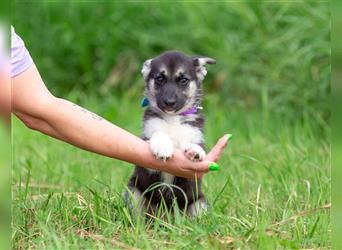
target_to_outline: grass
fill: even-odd
[[[10,216],[10,197],[11,199],[10,192],[11,188],[10,187],[10,158],[11,152],[9,131],[7,127],[6,128],[3,121],[0,117],[0,170],[1,174],[0,181],[0,201],[1,199],[0,206],[0,249],[9,249],[9,238],[10,240],[9,226],[11,221]]]
[[[182,249],[276,249],[330,248],[330,120],[330,18],[329,3],[324,1],[276,2],[243,1],[206,3],[187,2],[104,2],[100,3],[69,1],[15,1],[13,5],[13,24],[26,43],[46,83],[53,93],[82,105],[139,136],[142,111],[138,104],[142,96],[143,82],[139,72],[143,61],[166,50],[177,49],[190,54],[201,54],[215,58],[218,64],[209,68],[204,87],[206,94],[204,104],[207,121],[205,136],[208,148],[225,132],[234,135],[225,155],[219,162],[222,167],[220,172],[206,175],[203,181],[204,191],[213,207],[209,214],[193,221],[179,216],[173,221],[158,221],[153,225],[145,225],[141,220],[130,216],[123,203],[122,193],[133,169],[131,165],[85,152],[26,129],[15,119],[13,123],[12,213],[12,240],[14,248],[59,249],[125,248]]]
[[[85,249],[114,247],[121,248],[199,249],[228,248],[273,249],[330,248],[330,229],[329,210],[322,208],[330,203],[329,143],[326,136],[321,136],[310,119],[303,122],[293,123],[281,116],[271,116],[267,119],[257,111],[246,112],[230,107],[214,108],[220,106],[219,98],[214,95],[207,95],[205,110],[207,116],[206,137],[207,145],[211,146],[218,137],[226,132],[234,133],[234,137],[231,142],[226,153],[219,162],[222,167],[219,173],[210,173],[204,177],[203,184],[205,193],[213,207],[209,214],[199,219],[178,218],[174,221],[157,221],[155,225],[148,227],[140,220],[130,216],[123,204],[122,193],[133,169],[131,165],[82,151],[34,132],[30,132],[16,120],[13,124],[14,138],[12,223],[13,227],[12,235],[14,248],[60,249],[81,248]],[[138,98],[128,96],[122,99],[102,99],[102,106],[93,105],[99,101],[91,98],[83,105],[97,112],[105,107],[113,116],[108,119],[139,135],[141,112]]]

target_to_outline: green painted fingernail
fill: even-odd
[[[210,171],[215,171],[219,170],[219,165],[215,163],[210,163],[208,166]]]
[[[228,140],[234,135],[231,134],[227,134],[227,140]]]

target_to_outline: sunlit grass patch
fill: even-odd
[[[234,138],[230,142],[226,153],[220,161],[221,171],[207,174],[203,180],[203,190],[211,206],[210,213],[193,220],[183,216],[166,215],[162,220],[157,216],[147,223],[145,219],[131,214],[124,204],[123,193],[133,167],[129,164],[94,155],[28,130],[15,119],[14,132],[17,139],[14,143],[15,156],[13,170],[13,242],[16,247],[27,248],[27,246],[64,249],[73,247],[114,246],[120,248],[188,248],[195,249],[201,247],[208,248],[245,247],[256,248],[266,247],[301,248],[324,247],[330,246],[330,234],[329,207],[330,201],[329,146],[325,132],[319,136],[320,128],[303,122],[293,123],[280,116],[272,116],[266,121],[259,119],[261,114],[255,111],[246,112],[227,107],[222,111],[217,109],[215,103],[208,102],[205,110],[207,118],[206,135],[207,146],[211,146],[219,136],[226,132],[234,133]],[[139,135],[141,108],[136,103],[118,99],[114,101],[104,100],[104,103],[119,102],[126,104],[122,108],[131,112],[122,111],[111,120]],[[229,116],[217,122],[219,112],[227,112]],[[84,103],[83,105],[96,111],[104,107],[91,105]]]

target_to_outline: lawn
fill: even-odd
[[[268,3],[248,2],[219,2],[210,4],[187,1],[174,4],[170,2],[108,2],[100,4],[74,1],[58,2],[35,2],[15,1],[12,21],[17,31],[23,38],[47,85],[55,95],[71,100],[135,134],[140,136],[142,111],[139,104],[142,97],[143,83],[140,71],[143,62],[165,50],[177,49],[189,54],[201,54],[215,58],[218,64],[209,66],[204,85],[205,96],[203,105],[206,118],[205,135],[207,149],[213,146],[216,140],[225,133],[234,134],[225,154],[220,160],[221,171],[207,174],[203,179],[204,192],[212,207],[211,211],[200,218],[192,219],[180,216],[167,220],[156,219],[154,224],[145,224],[142,218],[130,215],[124,205],[122,194],[133,169],[132,165],[86,152],[27,129],[17,119],[13,120],[12,217],[12,241],[14,249],[83,249],[106,248],[131,249],[290,249],[331,248],[330,200],[330,22],[329,3],[324,1]]]
[[[263,114],[251,111],[247,113],[232,107],[216,108],[221,105],[215,95],[208,95],[205,108],[207,118],[206,135],[207,146],[212,146],[215,140],[226,131],[235,134],[226,152],[219,163],[222,167],[220,172],[208,173],[203,180],[204,191],[212,206],[212,211],[199,219],[178,218],[174,221],[157,221],[156,225],[147,227],[141,221],[131,217],[125,207],[121,195],[133,169],[131,165],[85,152],[37,133],[28,130],[15,119],[13,125],[14,144],[13,175],[13,244],[15,248],[57,249],[107,247],[114,246],[118,248],[181,248],[186,249],[239,247],[256,249],[293,248],[326,248],[330,246],[330,232],[329,209],[330,197],[329,154],[330,150],[327,138],[318,136],[310,119],[296,123],[288,121],[283,117],[269,115],[267,119]],[[127,96],[119,100],[102,100],[101,110],[105,106],[113,116],[110,120],[138,135],[140,130],[141,109],[138,100],[132,103],[132,97]],[[98,112],[95,99],[82,105]]]

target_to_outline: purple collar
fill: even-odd
[[[201,108],[202,107],[194,106],[185,111],[179,114],[183,116],[184,116],[192,114],[195,114],[199,108],[200,110]]]
[[[202,107],[198,106],[194,106],[181,113],[180,114],[180,115],[185,116],[197,113],[198,109],[202,109]],[[145,107],[149,105],[150,104],[149,100],[145,97],[144,97],[141,102],[141,107]]]

